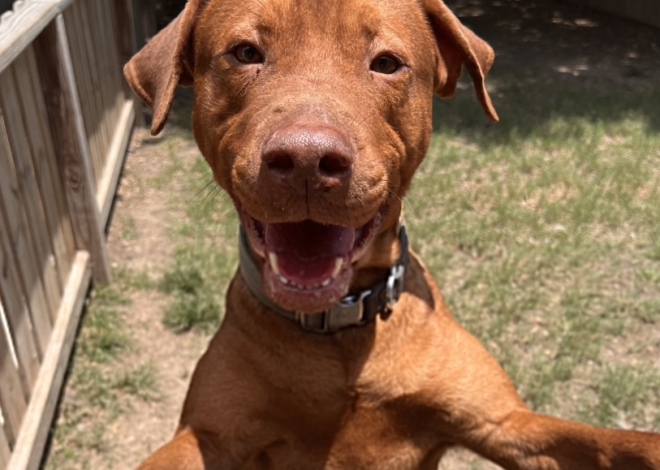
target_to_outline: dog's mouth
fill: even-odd
[[[323,224],[308,220],[300,222],[266,224],[246,214],[239,206],[239,214],[251,246],[256,253],[264,258],[264,266],[262,274],[264,291],[274,301],[285,309],[309,313],[320,311],[329,308],[347,294],[352,276],[352,263],[362,256],[375,236],[382,221],[381,210],[367,223],[357,228]]]

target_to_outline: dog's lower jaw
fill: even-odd
[[[262,274],[264,290],[267,296],[277,304],[285,309],[305,313],[313,313],[329,309],[338,301],[348,293],[353,270],[351,266],[344,268],[334,277],[330,279],[327,285],[314,286],[310,288],[305,288],[301,286],[295,286],[283,280],[282,276],[275,273],[271,263],[264,263]]]

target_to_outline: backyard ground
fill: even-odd
[[[435,137],[405,205],[413,246],[434,273],[455,316],[499,359],[529,406],[542,412],[602,425],[660,431],[660,85],[660,30],[548,0],[456,0],[448,2],[465,22],[492,44],[499,55],[488,82],[502,122],[489,125],[465,81],[454,100],[436,103]],[[190,93],[180,93],[166,131],[156,139],[140,129],[133,136],[108,233],[115,282],[109,288],[95,288],[88,302],[44,466],[46,470],[103,469],[130,470],[173,434],[191,372],[223,314],[223,292],[237,265],[237,220],[228,198],[218,190],[191,137],[189,119]],[[441,469],[497,469],[467,453],[455,453],[442,462]]]

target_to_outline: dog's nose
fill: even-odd
[[[354,161],[354,157],[351,147],[343,133],[335,127],[326,123],[295,122],[281,127],[275,131],[267,141],[262,153],[262,160],[268,171],[294,185],[303,185],[307,182],[324,184],[330,187],[340,184],[342,180],[346,180],[350,175]]]

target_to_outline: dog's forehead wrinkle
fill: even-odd
[[[422,17],[417,0],[337,0],[333,1],[303,0],[244,0],[239,6],[227,0],[216,0],[223,3],[217,10],[218,14],[230,18],[233,24],[251,24],[253,28],[264,34],[284,33],[289,43],[296,44],[304,37],[309,38],[315,36],[327,40],[329,36],[345,38],[349,33],[354,40],[357,35],[367,39],[373,39],[385,30],[396,30],[412,28],[411,21]]]

